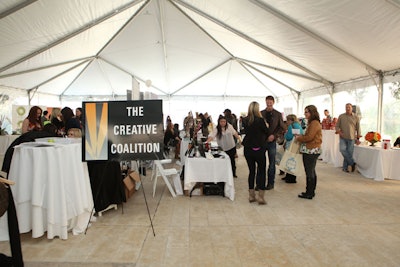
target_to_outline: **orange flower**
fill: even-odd
[[[365,135],[365,140],[369,142],[374,143],[380,141],[381,141],[381,137],[380,133],[376,132],[371,132],[373,131],[369,132]]]

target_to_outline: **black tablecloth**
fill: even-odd
[[[95,210],[98,212],[103,210],[112,204],[119,204],[126,201],[125,192],[124,194],[123,178],[121,174],[121,170],[119,162],[115,161],[95,161],[91,162],[88,162],[88,167]]]

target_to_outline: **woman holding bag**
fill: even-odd
[[[288,150],[294,138],[295,131],[293,131],[293,129],[297,129],[297,134],[303,135],[303,130],[296,115],[292,114],[289,115],[287,115],[286,120],[288,125],[288,129],[284,136],[286,142],[285,143],[285,150]],[[296,176],[290,173],[286,173],[286,175],[283,179],[287,183],[296,183]]]
[[[306,175],[306,191],[298,195],[299,198],[312,199],[315,195],[315,191],[317,180],[317,176],[315,171],[316,163],[318,158],[321,153],[322,135],[322,127],[321,127],[319,114],[316,107],[314,105],[310,105],[305,107],[304,115],[308,122],[308,126],[307,127],[304,135],[296,135],[296,139],[298,142],[302,142],[300,149],[300,151],[303,155],[303,163]]]

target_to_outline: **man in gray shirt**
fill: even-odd
[[[346,112],[340,115],[337,121],[336,126],[336,132],[340,137],[340,143],[339,145],[341,154],[342,154],[344,159],[342,169],[346,172],[354,172],[356,164],[354,161],[353,156],[354,148],[354,144],[360,144],[359,139],[361,137],[360,126],[360,122],[358,116],[352,112],[352,104],[348,103],[346,105]]]

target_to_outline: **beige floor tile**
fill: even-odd
[[[123,207],[105,212],[102,217],[98,217],[85,234],[76,236],[70,235],[68,240],[48,240],[45,236],[35,239],[31,239],[31,233],[21,234],[23,254],[26,266],[86,266],[109,267],[154,266],[295,266],[400,266],[400,254],[397,250],[400,246],[400,181],[387,180],[379,182],[364,178],[358,173],[347,174],[338,169],[318,161],[317,168],[318,180],[316,196],[313,200],[298,199],[297,195],[305,189],[305,177],[298,177],[296,184],[287,184],[277,175],[274,189],[266,192],[267,206],[248,202],[247,178],[248,172],[243,156],[239,153],[237,168],[239,178],[235,179],[236,196],[234,201],[217,196],[172,197],[162,180],[158,178],[156,196],[152,197],[152,181],[150,181],[150,171],[143,181],[150,217],[148,213],[142,189],[134,194]],[[10,255],[10,251],[8,242],[0,242],[0,252]]]

